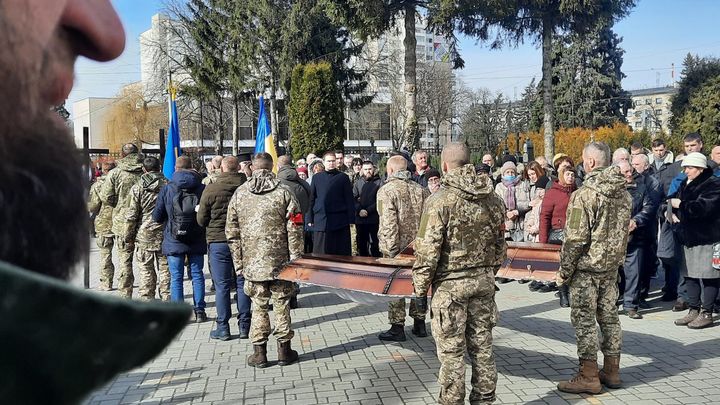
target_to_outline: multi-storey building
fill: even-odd
[[[676,87],[667,86],[653,88],[633,90],[630,91],[632,102],[631,108],[628,109],[626,118],[628,123],[633,129],[638,130],[644,129],[653,134],[663,132],[670,135],[669,121],[671,114],[671,99],[678,91]]]

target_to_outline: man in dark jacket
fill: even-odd
[[[313,253],[343,255],[350,256],[352,252],[351,245],[350,224],[355,222],[355,211],[351,184],[347,175],[337,170],[335,152],[325,152],[324,159],[325,171],[315,175],[311,183],[310,206],[306,220],[309,229],[313,234]]]
[[[306,181],[301,179],[293,165],[290,156],[284,155],[278,158],[278,172],[276,177],[279,182],[289,188],[291,192],[298,202],[304,219],[307,215],[310,208],[310,187]],[[304,231],[304,249],[307,253],[312,251],[312,242],[311,233]],[[295,292],[291,298],[290,303],[290,308],[295,310],[298,306],[297,297],[299,290],[299,285],[295,283]]]
[[[201,176],[192,169],[192,162],[189,156],[183,155],[176,159],[175,172],[167,186],[162,188],[158,196],[157,204],[152,214],[154,222],[165,223],[162,246],[162,253],[167,256],[171,277],[171,301],[184,301],[183,282],[183,272],[186,256],[190,265],[193,288],[193,303],[197,323],[207,321],[205,310],[205,281],[203,272],[204,256],[207,251],[205,229],[198,225],[196,213],[190,205],[199,203],[204,187],[201,182]]]
[[[362,165],[361,176],[356,182],[353,188],[353,194],[355,201],[355,205],[358,252],[359,256],[365,256],[380,257],[378,234],[379,218],[376,205],[377,201],[377,194],[378,190],[382,184],[380,178],[375,172],[375,167],[371,161],[364,161]]]
[[[425,150],[418,149],[413,153],[412,157],[412,161],[415,165],[415,169],[412,173],[411,179],[422,186],[426,188],[428,187],[428,178],[429,178],[427,174],[431,167],[428,162],[428,154]]]
[[[629,228],[630,234],[625,260],[621,274],[621,280],[620,291],[624,293],[623,302],[624,313],[631,319],[642,319],[642,315],[638,313],[642,283],[642,270],[645,257],[644,251],[650,246],[650,242],[654,236],[655,221],[657,209],[657,205],[652,195],[652,190],[648,189],[641,176],[635,176],[632,167],[627,161],[623,160],[618,163],[621,173],[625,178],[627,183],[626,188],[631,195],[633,204]]]
[[[239,163],[238,159],[233,156],[223,157],[220,165],[221,173],[216,175],[211,183],[206,186],[200,199],[197,217],[198,224],[206,229],[206,238],[208,245],[208,256],[209,264],[212,269],[211,274],[215,287],[217,316],[216,320],[217,326],[210,334],[210,338],[226,341],[231,338],[229,320],[232,314],[230,294],[232,289],[237,290],[238,326],[241,339],[247,339],[249,334],[251,317],[251,303],[244,291],[244,277],[236,274],[226,237],[225,229],[228,205],[236,189],[247,180],[245,173],[238,173]]]
[[[278,157],[278,172],[276,177],[280,182],[282,184],[288,187],[297,200],[304,215],[309,211],[310,205],[310,187],[307,182],[301,179],[292,164],[291,158],[286,155]]]

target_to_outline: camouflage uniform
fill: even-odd
[[[465,368],[464,355],[467,348],[472,370],[470,401],[494,401],[497,375],[492,348],[492,329],[499,318],[494,298],[495,293],[494,274],[506,257],[506,245],[502,228],[505,216],[504,202],[494,193],[491,179],[485,175],[476,175],[472,164],[450,170],[442,179],[442,187],[426,201],[415,245],[416,260],[412,271],[416,296],[425,296],[432,284],[431,324],[441,365],[438,377],[440,388],[439,404],[463,404],[465,396]]]
[[[244,276],[246,280],[244,290],[253,302],[250,336],[253,345],[265,344],[271,331],[268,313],[270,297],[272,297],[275,316],[275,327],[274,334],[279,342],[289,342],[294,335],[291,326],[289,301],[294,289],[293,283],[275,279],[285,263],[299,257],[303,250],[303,231],[302,224],[297,224],[290,220],[291,215],[300,214],[300,208],[291,191],[277,180],[272,172],[263,169],[254,171],[251,178],[236,190],[228,206],[226,229],[226,234],[236,271]]]
[[[115,269],[112,259],[112,251],[114,243],[114,236],[112,230],[112,214],[113,208],[111,205],[102,203],[99,193],[102,185],[109,176],[105,175],[97,178],[95,183],[91,187],[89,192],[88,211],[92,214],[96,215],[94,222],[96,234],[96,241],[100,254],[100,288],[104,290],[111,290],[112,286]]]
[[[154,172],[142,174],[139,182],[130,189],[130,202],[127,208],[126,215],[128,229],[125,233],[127,241],[135,241],[135,258],[138,262],[140,282],[139,291],[139,296],[144,299],[154,299],[157,287],[159,296],[163,301],[170,301],[170,275],[166,256],[161,254],[161,246],[163,238],[163,224],[156,223],[152,218],[152,212],[155,207],[159,191],[168,181],[161,173]]]
[[[217,169],[212,172],[208,174],[209,175],[202,179],[201,183],[206,186],[216,181],[218,176],[221,172],[221,169]]]
[[[615,302],[618,297],[618,268],[624,264],[628,239],[628,229],[632,207],[632,198],[626,190],[626,183],[618,167],[596,169],[587,175],[582,187],[571,196],[567,211],[568,218],[565,228],[565,239],[561,252],[559,277],[569,281],[571,303],[571,321],[576,330],[578,357],[582,360],[596,361],[598,348],[597,323],[602,331],[601,349],[606,356],[620,356],[622,332]]]
[[[379,248],[384,257],[394,257],[407,247],[416,237],[424,202],[429,195],[429,191],[416,183],[410,180],[410,172],[402,171],[393,175],[377,192],[377,208],[379,216],[379,228],[378,232]],[[404,325],[406,317],[404,298],[390,303],[389,304],[388,316],[390,324],[397,325]],[[426,314],[418,312],[413,301],[410,301],[409,315],[414,319],[424,320]]]
[[[133,272],[133,257],[134,243],[126,241],[125,234],[127,227],[126,211],[130,200],[130,190],[139,180],[143,170],[137,154],[131,154],[117,161],[117,167],[111,170],[107,175],[108,179],[102,185],[99,195],[102,202],[114,207],[112,217],[112,228],[120,260],[120,274],[118,282],[118,291],[121,296],[131,299],[134,279]]]

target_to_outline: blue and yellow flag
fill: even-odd
[[[254,153],[258,153],[265,152],[271,155],[273,158],[274,165],[273,172],[277,173],[277,152],[275,148],[275,140],[271,133],[270,121],[268,119],[265,110],[263,96],[260,96],[259,103],[259,116],[256,135],[256,144]]]
[[[176,158],[181,155],[179,125],[176,102],[176,89],[171,83],[169,91],[170,96],[169,103],[169,128],[167,136],[167,140],[163,165],[163,173],[167,179],[171,179],[175,169]]]

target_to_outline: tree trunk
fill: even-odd
[[[270,99],[270,110],[271,132],[275,145],[277,151],[279,138],[278,133],[278,114],[276,100],[276,80],[274,74],[271,77],[271,82],[270,92],[271,90]]]
[[[543,76],[543,100],[544,122],[544,153],[547,160],[551,162],[554,155],[554,118],[553,105],[552,82],[552,64],[551,60],[552,40],[553,27],[550,16],[543,17],[543,29],[542,50],[543,64],[542,68]]]
[[[239,129],[239,100],[238,96],[234,92],[232,102],[232,155],[237,157],[238,153]]]
[[[219,115],[219,123],[216,130],[215,143],[215,155],[222,155],[223,153],[224,140],[223,107],[222,102],[219,102],[218,117]]]
[[[438,149],[440,148],[440,123],[438,122],[436,122],[434,126],[435,134],[435,148]]]
[[[416,99],[417,95],[416,82],[416,67],[417,59],[416,55],[415,8],[414,4],[410,3],[405,7],[404,26],[405,30],[404,43],[404,84],[406,113],[403,140],[403,144],[413,150],[419,147],[419,132],[416,114]]]

